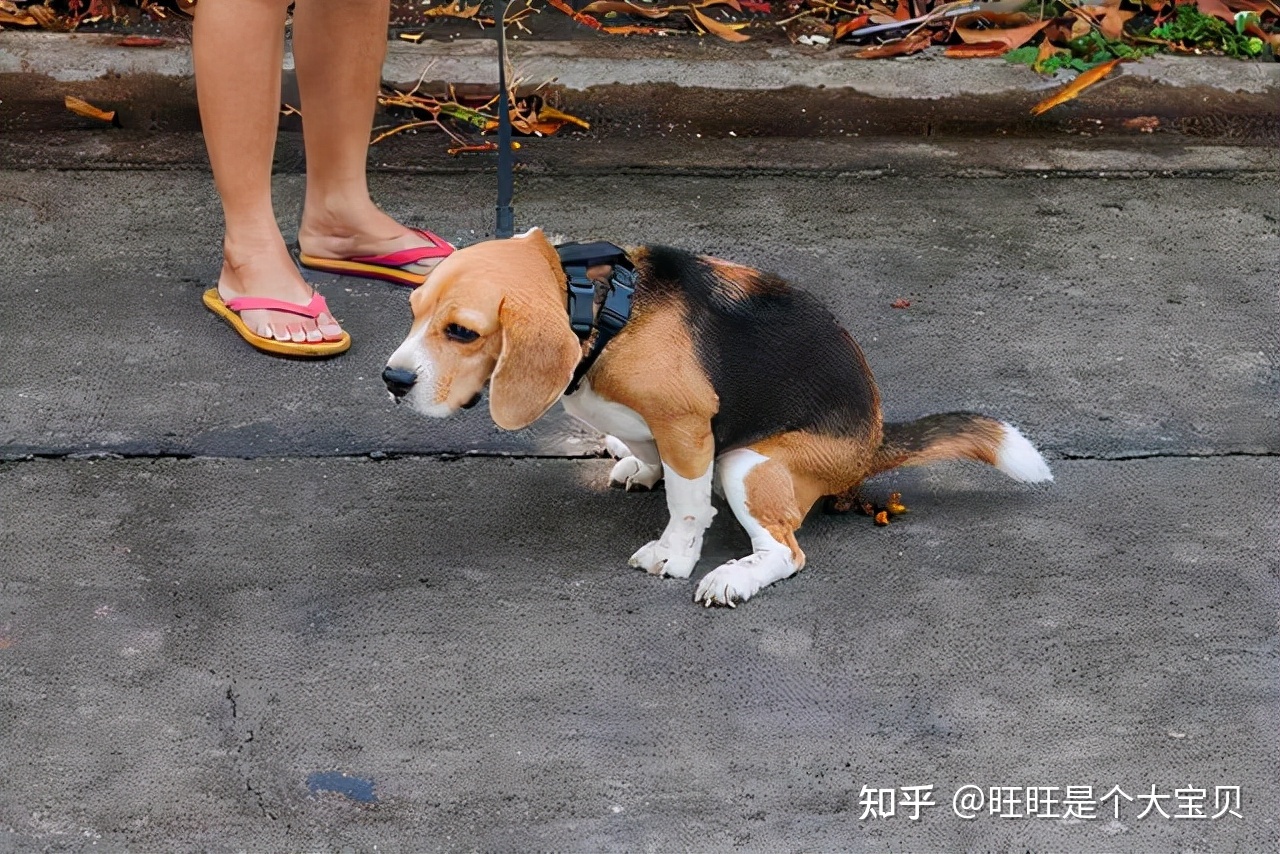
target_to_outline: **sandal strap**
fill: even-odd
[[[277,299],[260,297],[239,297],[228,300],[224,303],[228,309],[237,312],[248,310],[270,310],[284,312],[314,319],[328,312],[327,304],[323,296],[317,292],[313,292],[312,298],[305,306]]]
[[[424,229],[413,228],[413,232],[429,241],[434,245],[421,247],[414,247],[382,255],[351,256],[350,261],[393,267],[403,267],[423,260],[446,257],[455,251],[454,247],[438,235]]]

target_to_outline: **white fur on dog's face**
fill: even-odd
[[[410,300],[415,319],[409,335],[388,360],[387,367],[409,371],[416,376],[416,383],[400,400],[422,415],[440,418],[453,414],[479,394],[493,372],[501,349],[501,338],[496,306],[487,311],[475,304],[467,306],[460,305],[446,293],[448,278],[437,277],[434,273],[414,292]],[[436,270],[454,257],[450,255]]]
[[[517,238],[484,242],[462,249],[443,260],[410,298],[415,321],[408,336],[387,362],[387,367],[412,372],[417,380],[401,400],[423,415],[443,418],[470,404],[491,381],[490,410],[495,424],[506,429],[519,429],[544,414],[567,386],[582,349],[570,327],[564,303],[563,273],[555,251],[540,230],[534,229]]]

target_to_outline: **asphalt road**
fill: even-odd
[[[882,529],[863,517],[813,517],[800,534],[810,566],[734,611],[694,608],[692,581],[656,580],[626,567],[626,557],[663,525],[663,497],[608,491],[597,438],[556,413],[525,434],[494,431],[481,407],[448,424],[419,421],[385,401],[377,371],[407,327],[407,293],[379,284],[315,278],[357,342],[345,357],[320,365],[267,359],[248,349],[199,304],[215,272],[219,213],[207,174],[188,171],[0,171],[0,849],[20,850],[1113,851],[1263,851],[1280,849],[1278,582],[1280,410],[1279,200],[1273,171],[1113,173],[1080,153],[1074,176],[1045,178],[1025,166],[1045,153],[1031,140],[1000,172],[946,174],[952,150],[916,146],[931,168],[875,174],[771,168],[734,174],[669,175],[673,169],[522,175],[516,218],[568,236],[679,244],[774,269],[823,296],[864,346],[893,419],[964,407],[1013,420],[1048,455],[1058,480],[1032,489],[977,466],[956,464],[881,478],[873,492],[901,491],[911,512]],[[375,192],[389,210],[465,242],[492,224],[491,175],[457,168],[450,173],[376,175]],[[722,510],[696,576],[745,549],[745,538]],[[282,220],[294,218],[302,182],[287,174],[277,184]],[[894,789],[895,815],[871,816],[867,790]],[[991,809],[991,789],[1018,787],[1019,803]]]

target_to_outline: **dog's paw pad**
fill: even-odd
[[[760,589],[758,584],[746,567],[740,567],[733,564],[725,564],[708,573],[699,583],[694,596],[694,603],[702,603],[706,608],[715,605],[734,607],[736,602],[746,601]]]
[[[653,575],[680,578],[688,578],[697,562],[701,544],[697,543],[697,550],[692,555],[688,551],[676,552],[659,540],[650,542],[633,554],[629,562],[632,567],[640,568]]]

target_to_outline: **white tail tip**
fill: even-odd
[[[1049,481],[1053,481],[1053,475],[1043,457],[1022,433],[1010,424],[1003,422],[1004,436],[997,452],[996,466],[1013,479],[1029,483]]]

